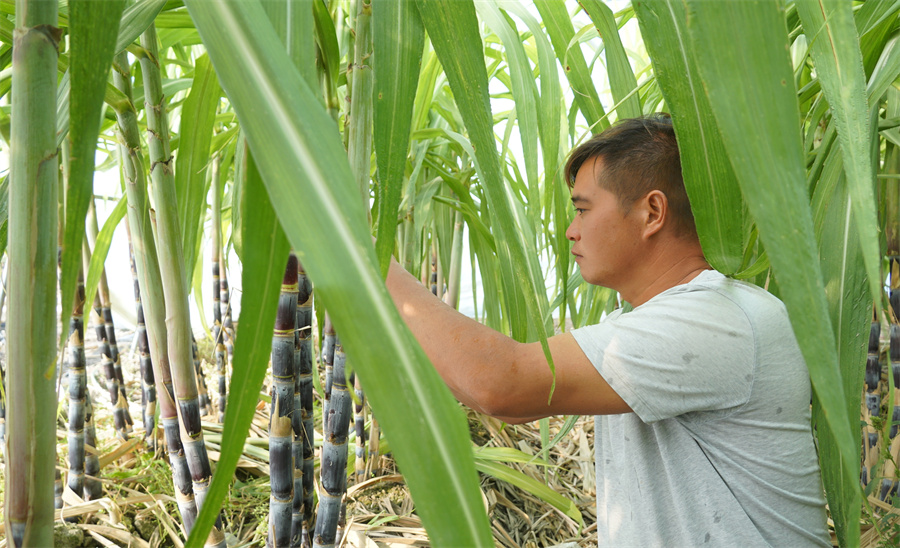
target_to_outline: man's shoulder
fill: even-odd
[[[752,324],[761,319],[768,321],[777,316],[787,319],[787,313],[782,301],[762,287],[740,280],[728,277],[714,270],[710,270],[702,273],[688,283],[672,289],[667,296],[669,301],[699,301],[715,310],[738,312],[746,316]],[[697,307],[689,307],[685,310],[697,310]]]

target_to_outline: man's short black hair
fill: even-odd
[[[581,165],[593,158],[599,158],[603,163],[602,178],[597,181],[603,188],[617,196],[621,207],[627,212],[633,203],[653,190],[660,190],[666,195],[673,225],[680,235],[695,235],[696,231],[692,212],[683,181],[678,145],[670,116],[666,113],[655,113],[644,117],[623,119],[579,146],[571,152],[565,168],[566,180],[571,189]]]

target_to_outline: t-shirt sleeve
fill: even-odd
[[[662,295],[625,314],[613,313],[600,323],[574,330],[572,334],[586,355],[608,383],[644,422],[652,422],[694,412],[724,410],[739,407],[748,401],[752,387],[756,352],[751,324],[744,312],[726,296],[709,289],[687,289]]]

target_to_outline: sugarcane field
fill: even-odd
[[[435,547],[762,546],[900,547],[900,2],[863,0],[0,0],[0,531],[0,547]]]

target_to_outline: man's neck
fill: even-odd
[[[698,246],[684,245],[669,246],[662,252],[653,257],[639,275],[635,277],[629,288],[623,288],[620,292],[623,298],[635,307],[639,306],[660,293],[678,285],[688,283],[702,272],[711,268]]]

